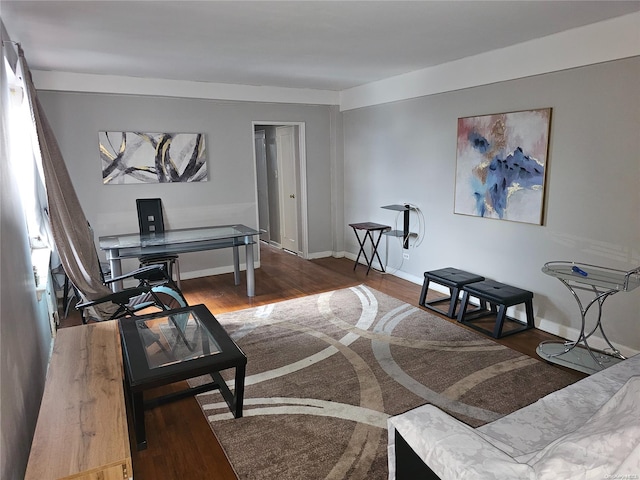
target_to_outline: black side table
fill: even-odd
[[[219,390],[235,418],[242,417],[245,374],[247,358],[210,312],[205,305],[196,305],[183,308],[136,317],[118,319],[123,353],[125,380],[125,394],[129,397],[137,447],[140,451],[147,447],[146,431],[144,421],[144,410],[178,399],[215,389]],[[213,382],[146,400],[143,396],[144,392],[155,387],[166,385],[202,375],[210,375]],[[229,369],[235,369],[234,391],[230,389],[220,372]]]
[[[382,272],[385,272],[384,267],[377,251],[378,246],[383,233],[392,230],[390,226],[380,224],[371,222],[364,222],[362,223],[357,223],[349,224],[353,229],[359,244],[360,248],[358,255],[355,262],[354,271],[358,265],[358,262],[361,255],[363,255],[367,264],[367,276],[372,267],[372,263],[375,257],[378,259]],[[365,246],[367,238],[369,239],[372,247],[371,258],[369,259],[365,251]],[[363,230],[365,233],[362,240],[358,234],[358,230]],[[378,232],[377,239],[374,239],[373,232]]]

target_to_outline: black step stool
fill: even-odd
[[[424,272],[424,281],[419,301],[419,305],[445,315],[450,318],[456,318],[456,309],[460,291],[465,285],[485,280],[485,277],[454,268],[450,267],[437,270]],[[450,293],[449,297],[442,298],[426,301],[428,287],[430,282],[443,285],[449,288]],[[449,302],[448,312],[435,307],[434,305],[445,302]]]
[[[463,295],[457,321],[484,333],[488,333],[495,338],[499,338],[533,328],[535,327],[532,303],[534,293],[491,280],[484,281],[463,286]],[[506,308],[516,305],[524,303],[526,312],[526,323],[511,317],[506,316]],[[492,315],[496,315],[495,325],[493,331],[478,326],[471,322]],[[465,311],[470,296],[478,298],[481,306],[490,303],[490,310],[482,309],[471,312]],[[502,331],[505,320],[511,321],[520,324],[521,328],[511,329],[504,333]]]

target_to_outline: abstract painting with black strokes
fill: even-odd
[[[458,118],[456,179],[455,188],[454,213],[506,220],[541,225],[543,217],[544,192],[549,140],[551,108],[470,117]]]
[[[111,184],[169,183],[178,182],[198,182],[207,180],[207,170],[205,140],[204,134],[178,133],[109,132],[99,132],[99,147],[103,181],[104,185]]]

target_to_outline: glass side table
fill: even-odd
[[[604,331],[602,323],[602,308],[606,299],[619,292],[628,292],[640,287],[640,267],[627,271],[618,270],[600,266],[563,261],[553,261],[545,264],[541,272],[556,278],[567,287],[576,301],[581,315],[581,329],[576,341],[561,342],[547,341],[540,343],[536,350],[539,356],[549,362],[561,365],[589,374],[595,373],[626,358],[611,344]],[[588,340],[598,330],[609,347],[605,352],[596,351],[589,345]],[[587,334],[586,321],[586,315],[593,305],[597,305],[597,320],[595,325]],[[577,290],[592,292],[594,298],[584,305],[578,294]]]

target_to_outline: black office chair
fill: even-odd
[[[164,232],[164,224],[162,208],[162,203],[160,198],[153,198],[149,199],[136,199],[140,234],[160,234]],[[168,254],[152,254],[139,257],[140,267],[159,264],[164,265],[169,277],[173,279],[175,274],[175,280],[179,289],[181,287],[180,280],[180,272],[178,259],[178,255]]]
[[[60,265],[54,269],[51,273],[64,275],[62,304],[63,314],[63,318],[67,318],[70,306],[71,306],[71,301],[75,298],[77,302],[81,302],[81,298],[76,287],[71,282],[62,265]],[[100,275],[103,281],[103,283],[111,277],[110,266],[108,262],[99,262],[100,268],[101,270]]]
[[[163,311],[186,307],[188,303],[180,290],[169,276],[162,264],[149,265],[120,276],[114,277],[109,274],[108,278],[95,250],[100,281],[108,288],[113,282],[131,279],[137,280],[138,284],[134,287],[125,288],[120,291],[107,294],[97,299],[89,300],[83,296],[77,286],[73,285],[74,292],[79,301],[75,307],[80,311],[83,323],[87,323],[87,316],[84,310],[92,307],[98,307],[94,313],[98,320],[110,320],[130,316],[135,316],[138,312],[153,307]],[[93,236],[93,231],[89,223],[87,227]],[[103,308],[99,308],[103,304],[113,304]]]
[[[117,309],[104,321],[130,316],[134,316],[142,310],[153,307],[163,311],[186,307],[188,304],[182,293],[164,270],[164,265],[157,264],[143,267],[121,276],[109,278],[103,282],[107,287],[113,282],[134,278],[139,281],[137,286],[123,289],[95,300],[77,303],[76,307],[81,313],[83,323],[88,323],[84,310],[87,308],[110,302],[116,305]],[[164,283],[158,280],[164,277]]]

